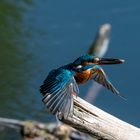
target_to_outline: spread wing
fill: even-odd
[[[40,86],[40,91],[44,96],[43,101],[46,106],[52,114],[57,114],[55,113],[60,112],[66,117],[71,113],[73,112],[73,94],[75,94],[79,93],[79,90],[75,80],[71,72],[67,70],[62,69],[60,69],[54,70],[51,72],[50,72],[48,76],[41,87]]]
[[[111,91],[122,98],[125,99],[124,97],[120,95],[119,91],[112,85],[105,73],[101,67],[97,65],[95,65],[91,70],[91,79],[93,79],[97,82],[105,87],[109,90]]]

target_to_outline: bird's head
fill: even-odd
[[[74,66],[77,66],[82,65],[82,66],[87,64],[91,64],[89,63],[94,64],[100,65],[109,64],[120,64],[124,62],[125,61],[121,59],[107,58],[102,58],[91,55],[84,55],[76,59],[73,63]]]
[[[107,58],[101,58],[91,55],[84,55],[78,58],[73,62],[73,67],[74,65],[73,69],[74,67],[74,71],[78,71],[81,70],[82,67],[87,65],[89,66],[85,67],[85,68],[89,69],[86,67],[90,67],[94,65],[107,65],[116,64],[120,64],[124,62],[125,61],[121,59]],[[92,64],[90,65],[87,64]]]

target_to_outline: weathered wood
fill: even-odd
[[[65,123],[68,124],[73,127],[82,132],[84,132],[98,139],[107,140],[140,140],[140,129],[117,118],[111,115],[92,105],[82,99],[78,97],[74,97],[74,111],[73,115],[68,116],[68,118],[64,118],[63,114],[59,114],[58,116],[59,120],[60,120]]]

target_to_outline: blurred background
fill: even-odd
[[[0,3],[0,117],[14,118],[23,120],[30,119],[46,122],[51,122],[55,121],[55,117],[48,113],[44,108],[42,101],[42,97],[39,91],[39,86],[40,86],[50,70],[71,62],[86,52],[95,36],[97,30],[100,25],[105,23],[109,23],[112,25],[111,38],[111,42],[108,50],[105,56],[108,57],[116,57],[125,59],[124,65],[104,66],[104,69],[112,82],[115,86],[127,99],[127,102],[114,95],[103,87],[102,89],[94,102],[94,105],[115,116],[140,128],[140,93],[139,95],[140,87],[140,66],[139,62],[140,46],[140,38],[139,34],[140,30],[140,1],[134,0],[110,0],[106,1],[98,0],[73,0],[69,1],[63,0],[44,0],[40,1],[36,0],[1,0]],[[0,128],[0,139],[13,139],[18,138],[14,131],[8,130],[6,131]],[[91,83],[89,81],[87,84],[80,86],[80,97],[84,98]]]

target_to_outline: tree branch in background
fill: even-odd
[[[108,48],[109,43],[110,39],[111,26],[108,22],[107,24],[104,24],[100,26],[96,34],[96,36],[92,43],[91,44],[87,52],[87,54],[96,55],[94,56],[102,57],[104,56]]]
[[[81,133],[78,131],[74,129],[69,126],[64,124],[60,125],[58,125],[55,123],[48,123],[48,124],[40,122],[34,121],[23,121],[12,119],[4,118],[0,118],[0,127],[9,128],[11,128],[17,130],[21,135],[23,139],[24,140],[72,140],[76,139],[83,140],[92,140],[94,139],[85,134]]]

